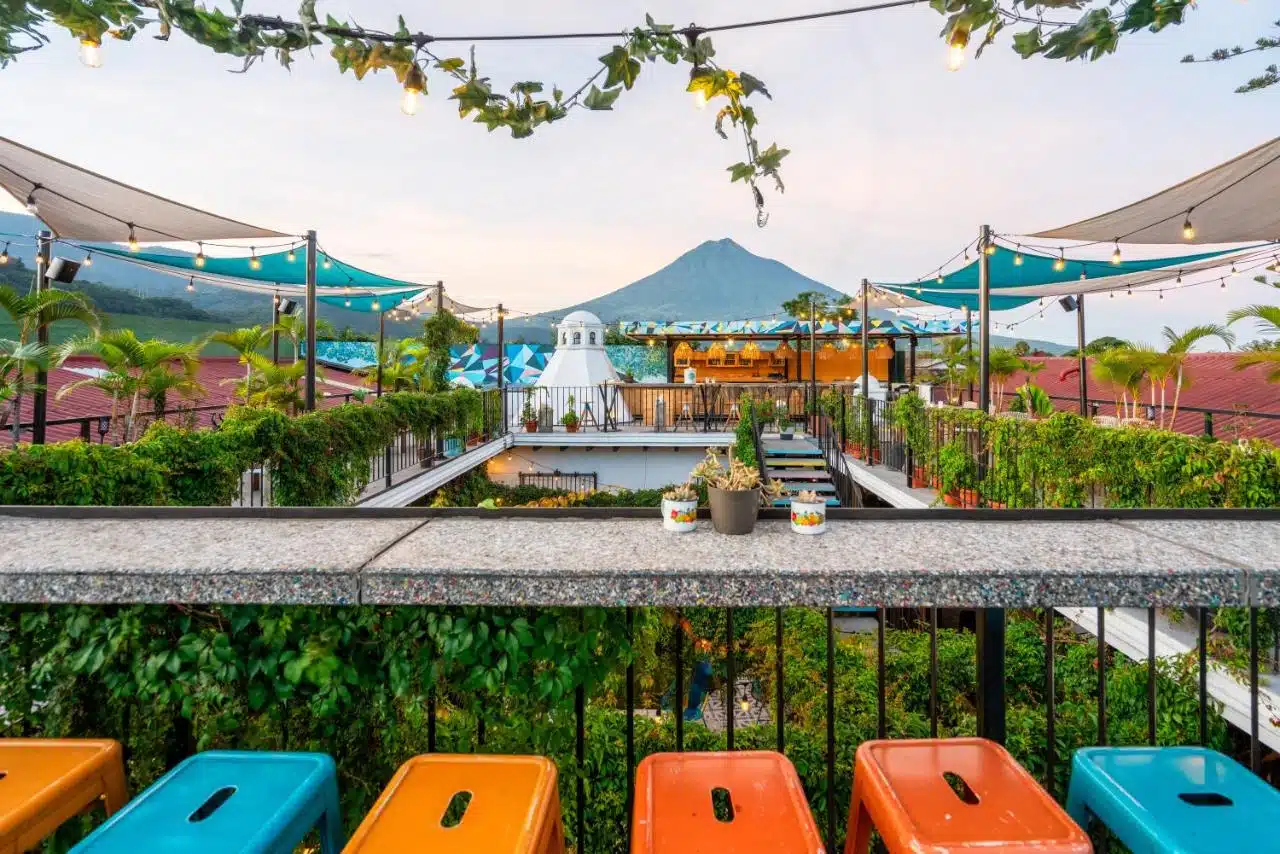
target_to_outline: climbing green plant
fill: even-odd
[[[0,67],[50,42],[49,28],[64,29],[96,58],[106,36],[124,42],[149,29],[163,42],[177,30],[206,48],[240,59],[244,72],[270,53],[287,69],[301,50],[312,56],[325,47],[341,73],[350,72],[358,79],[387,70],[401,87],[402,109],[411,114],[433,79],[446,85],[460,115],[492,131],[505,128],[516,140],[530,136],[541,126],[565,119],[575,109],[610,111],[623,93],[634,88],[645,66],[660,63],[689,66],[687,90],[704,104],[715,103],[714,131],[727,141],[730,130],[740,136],[745,158],[727,167],[732,182],[744,182],[750,189],[761,227],[767,222],[760,182],[770,181],[781,191],[780,163],[789,151],[774,144],[762,146],[755,135],[759,120],[748,99],[755,94],[771,98],[763,82],[751,74],[720,66],[711,39],[695,24],[680,29],[647,16],[643,25],[619,32],[617,44],[599,58],[595,71],[572,92],[528,78],[501,87],[479,70],[474,46],[467,58],[437,51],[446,38],[410,30],[401,16],[394,31],[377,30],[317,13],[317,0],[300,0],[296,20],[243,13],[243,0],[231,0],[230,12],[195,0],[32,0],[0,6]]]

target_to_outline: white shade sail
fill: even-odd
[[[436,289],[432,286],[426,286],[426,290],[408,302],[421,313],[434,313],[436,309]],[[489,310],[485,307],[475,307],[458,302],[445,293],[443,297],[443,307],[448,311],[456,315],[467,315]]]
[[[1032,235],[1039,238],[1143,244],[1220,244],[1280,240],[1280,141],[1279,137],[1217,167],[1135,203],[1106,214]],[[1184,223],[1189,220],[1194,227],[1195,237],[1188,239],[1184,234]]]
[[[280,232],[262,228],[208,213],[127,185],[0,137],[0,185],[20,202],[33,202],[36,214],[59,238],[122,243],[129,240],[132,223],[134,236],[140,242],[199,241],[288,236]]]

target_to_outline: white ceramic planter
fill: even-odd
[[[674,501],[663,499],[661,510],[664,530],[679,533],[696,531],[697,501]]]
[[[805,535],[815,535],[824,533],[826,529],[826,513],[827,505],[823,503],[804,503],[793,500],[791,504],[791,528],[793,532]]]

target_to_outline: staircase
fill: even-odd
[[[801,491],[813,491],[826,498],[826,504],[833,507],[841,505],[835,487],[820,448],[807,438],[793,438],[788,440],[761,437],[760,441],[765,473],[768,479],[781,482],[785,494],[772,503],[777,507],[789,507],[793,496]]]

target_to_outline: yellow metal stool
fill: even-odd
[[[41,841],[55,832],[59,826],[102,800],[108,816],[122,807],[128,799],[121,746],[116,741],[107,740],[0,739],[0,854],[20,854],[39,845]]]

